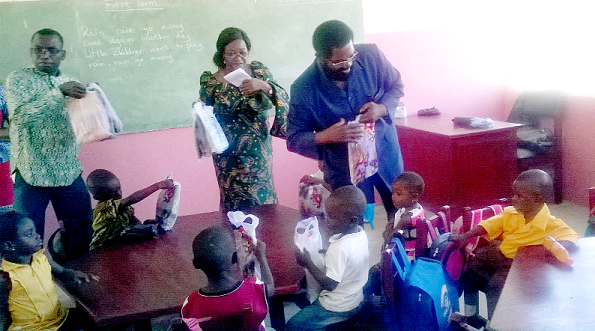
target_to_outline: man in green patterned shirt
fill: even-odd
[[[15,174],[15,197],[14,208],[34,221],[37,230],[43,238],[45,218],[45,211],[50,201],[59,220],[64,221],[66,232],[70,224],[76,224],[77,233],[68,236],[72,240],[77,239],[82,247],[88,247],[92,233],[92,212],[90,196],[81,176],[82,166],[78,159],[79,150],[70,121],[65,102],[69,97],[82,99],[86,92],[86,87],[75,79],[60,72],[59,66],[67,53],[63,49],[63,39],[57,31],[49,29],[41,29],[32,36],[30,53],[35,66],[11,72],[6,82],[6,95],[11,123],[10,135],[11,143],[11,172]]]

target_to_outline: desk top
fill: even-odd
[[[459,126],[455,126],[452,120],[455,116],[442,113],[443,114],[432,116],[419,116],[415,115],[400,119],[394,119],[395,123],[398,128],[403,127],[455,138],[462,136],[470,136],[480,134],[491,131],[508,130],[521,126],[521,124],[511,123],[499,121],[494,121],[494,125],[492,128],[476,129]]]
[[[490,327],[499,331],[514,330],[534,331],[557,330],[593,330],[595,323],[595,315],[592,310],[595,305],[595,238],[583,238],[579,240],[580,250],[572,255],[574,262],[572,266],[566,266],[558,261],[541,246],[528,246],[520,248],[515,258],[491,322]]]
[[[87,312],[99,326],[142,320],[163,315],[179,312],[186,297],[193,291],[206,285],[206,277],[203,272],[195,269],[192,264],[192,241],[201,230],[211,226],[229,224],[226,215],[220,212],[207,213],[179,217],[173,229],[153,240],[142,242],[118,244],[109,244],[67,263],[67,267],[95,274],[102,278],[97,282],[92,282],[72,287],[67,287],[79,306]],[[293,236],[295,226],[301,217],[297,210],[278,205],[257,206],[246,213],[257,215],[260,220],[256,236],[267,244],[267,257],[274,277],[276,294],[287,294],[297,292],[306,272],[295,262]]]

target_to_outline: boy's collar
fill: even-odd
[[[525,224],[530,224],[531,226],[536,227],[540,229],[545,230],[547,223],[551,216],[549,208],[545,202],[543,205],[534,217],[530,222]],[[523,221],[525,218],[523,214],[515,209],[514,210],[515,212],[523,217]]]
[[[14,270],[20,268],[24,266],[28,266],[32,264],[35,261],[42,255],[44,254],[44,250],[43,248],[32,254],[31,263],[31,264],[21,263],[16,262],[12,261],[9,260],[4,257],[2,259],[2,270],[7,271]]]

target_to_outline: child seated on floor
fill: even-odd
[[[81,310],[64,308],[58,299],[53,277],[59,277],[62,281],[80,283],[99,279],[95,276],[63,267],[44,255],[43,240],[37,232],[33,221],[22,214],[12,211],[0,214],[0,249],[2,257],[0,276],[0,330],[79,330],[86,327],[93,326],[92,322]]]
[[[90,173],[87,179],[87,186],[94,199],[98,201],[93,213],[93,237],[90,246],[91,250],[99,247],[108,241],[129,233],[133,236],[143,236],[143,233],[157,234],[156,226],[155,224],[143,226],[139,220],[134,216],[134,209],[130,206],[139,202],[158,190],[163,189],[174,189],[174,183],[170,178],[153,184],[143,189],[138,191],[123,199],[120,182],[116,176],[108,170],[102,169],[97,169]]]
[[[425,184],[423,178],[415,172],[404,171],[394,181],[392,187],[392,200],[394,205],[397,209],[395,216],[394,221],[388,223],[383,234],[385,244],[390,242],[393,236],[401,230],[403,230],[403,237],[405,240],[405,246],[410,256],[415,249],[415,229],[417,224],[417,220],[421,217],[425,217],[425,213],[423,208],[418,201],[425,188]]]
[[[193,241],[194,267],[201,270],[207,275],[208,285],[194,292],[184,301],[181,314],[182,318],[190,330],[265,330],[263,322],[267,314],[267,297],[274,294],[274,285],[272,276],[266,256],[266,244],[261,240],[257,240],[256,251],[256,257],[260,263],[262,282],[253,276],[238,280],[238,275],[242,274],[239,268],[235,243],[230,230],[220,227],[211,227],[200,232]]]
[[[531,169],[520,174],[513,183],[513,206],[506,207],[502,213],[481,222],[465,234],[453,234],[450,239],[463,247],[469,239],[479,236],[487,235],[490,241],[489,245],[478,247],[467,263],[467,268],[462,275],[463,287],[465,295],[465,312],[468,324],[478,328],[485,326],[486,320],[479,315],[477,291],[481,290],[486,294],[488,313],[488,319],[492,316],[514,258],[519,247],[529,245],[539,245],[543,244],[547,236],[551,236],[571,252],[575,251],[578,247],[578,234],[561,220],[551,215],[546,202],[553,194],[553,186],[551,177],[544,171],[536,169]],[[501,236],[502,240],[495,240]]]
[[[368,241],[367,236],[362,227],[358,225],[361,221],[366,207],[366,198],[363,192],[355,186],[348,185],[334,190],[326,201],[325,208],[325,222],[331,236],[329,240],[330,244],[325,255],[325,270],[318,269],[311,259],[307,249],[303,252],[296,248],[296,257],[298,264],[306,268],[321,286],[323,290],[316,301],[311,305],[304,308],[291,318],[286,326],[286,330],[317,330],[353,318],[360,310],[364,300],[363,288],[368,278],[369,260]]]

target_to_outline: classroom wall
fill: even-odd
[[[525,0],[471,2],[454,0],[446,2],[437,0],[412,1],[396,0],[367,0],[363,1],[365,40],[379,44],[389,59],[400,71],[406,86],[403,100],[410,116],[420,109],[434,106],[456,116],[488,116],[497,120],[506,119],[523,84],[543,87],[564,86],[570,92],[563,128],[564,178],[564,199],[583,205],[588,205],[588,188],[595,185],[595,173],[592,169],[595,159],[595,151],[587,147],[595,145],[595,138],[590,127],[595,120],[595,84],[592,78],[595,66],[591,60],[595,52],[592,43],[585,42],[593,28],[593,20],[587,19],[590,12],[583,2],[569,2],[554,4]]]
[[[364,15],[365,41],[378,44],[395,67],[399,69],[406,84],[404,102],[410,115],[415,114],[418,109],[435,106],[444,112],[457,116],[475,116],[490,117],[497,120],[505,120],[519,91],[507,88],[505,64],[499,61],[503,51],[512,47],[495,35],[485,34],[474,31],[473,20],[477,23],[481,18],[463,15],[456,18],[463,25],[468,24],[468,29],[448,29],[432,28],[439,24],[430,24],[436,16],[430,16],[426,22],[411,20],[410,29],[402,29],[402,20],[391,20],[379,17],[379,13],[396,16],[400,13],[385,10],[388,0],[364,0]],[[81,157],[85,170],[85,175],[94,169],[103,167],[114,171],[121,179],[125,195],[163,178],[173,172],[173,178],[182,184],[181,215],[218,210],[218,190],[211,158],[198,160],[193,145],[191,128],[181,128],[123,135],[117,139],[83,146]],[[595,146],[595,137],[588,126],[595,121],[595,99],[591,97],[572,97],[567,107],[568,111],[564,126],[565,180],[565,199],[587,205],[587,187],[595,185],[595,172],[591,171],[591,165],[595,159],[595,151],[584,147]],[[297,208],[296,188],[301,175],[316,172],[316,163],[287,151],[284,141],[274,138],[274,177],[281,204]],[[142,219],[154,217],[154,199],[150,198],[136,205],[137,216]],[[386,22],[398,22],[399,28],[386,27]],[[384,21],[385,27],[380,29],[373,25]],[[311,36],[295,36],[303,39]]]
[[[219,192],[213,163],[210,157],[198,159],[193,138],[193,128],[185,128],[161,130],[157,131],[122,135],[115,139],[84,145],[81,152],[81,159],[84,169],[84,178],[94,169],[105,168],[115,173],[120,178],[124,197],[125,196],[165,178],[173,172],[173,179],[181,184],[181,197],[179,215],[186,215],[219,210]],[[280,204],[297,208],[297,185],[304,174],[317,172],[317,162],[287,151],[285,141],[278,138],[273,138],[273,150],[274,178]],[[157,193],[142,201],[134,206],[137,217],[141,220],[154,218]]]

